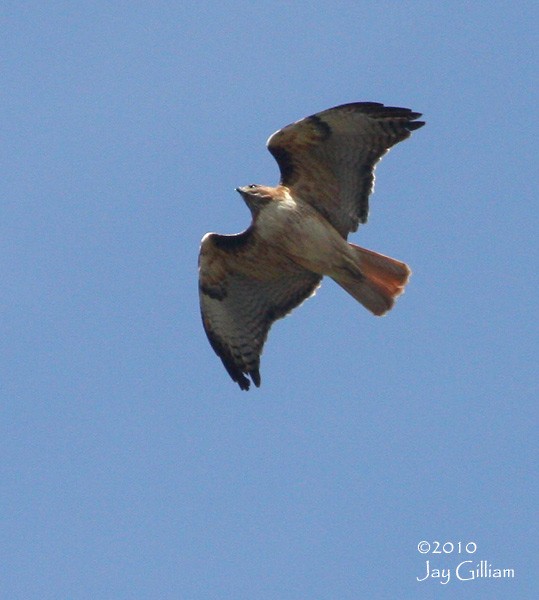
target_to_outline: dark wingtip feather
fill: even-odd
[[[233,375],[231,370],[226,367],[235,382],[239,385],[240,389],[247,392],[250,388],[251,381],[241,371],[234,369]],[[251,377],[252,381],[257,388],[261,386],[261,379],[260,374],[258,370],[246,372]]]
[[[215,352],[220,358],[226,370],[233,381],[237,383],[241,390],[248,391],[250,386],[251,381],[246,377],[241,369],[236,364],[232,355],[225,345],[221,341],[212,331],[203,316],[202,320],[204,328],[211,346]],[[253,380],[258,387],[260,384],[260,376],[257,369],[256,371],[250,373]]]
[[[225,352],[222,356],[218,353],[225,368],[233,381],[237,383],[241,390],[248,391],[250,386],[251,381],[245,376],[241,369],[236,366],[231,358]]]
[[[260,374],[258,369],[249,372],[249,376],[250,375],[253,382],[257,388],[260,387],[261,383],[261,379]]]
[[[233,378],[239,386],[241,390],[246,391],[248,391],[250,387],[250,380],[243,375],[243,374],[239,373],[236,377],[233,377]]]
[[[425,121],[410,121],[406,126],[408,130],[413,131],[418,129],[425,125]]]

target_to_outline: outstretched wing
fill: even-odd
[[[256,235],[251,228],[244,233],[233,235],[206,234],[202,241],[199,259],[199,291],[203,325],[211,345],[220,358],[232,379],[244,390],[248,390],[250,385],[249,375],[256,387],[260,385],[260,356],[269,330],[273,322],[287,314],[315,292],[320,283],[321,277],[300,267],[282,256],[273,255],[265,245],[257,240]]]
[[[345,237],[368,219],[369,195],[373,190],[375,165],[389,148],[408,137],[412,131],[424,125],[423,121],[415,121],[422,115],[407,108],[387,107],[380,103],[364,102],[341,105],[318,113],[287,126],[273,134],[267,142],[268,148],[277,161],[281,172],[281,184],[291,189],[293,196],[311,204]]]

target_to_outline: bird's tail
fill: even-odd
[[[391,309],[396,299],[403,291],[411,272],[408,266],[404,263],[383,255],[360,247],[353,244],[349,244],[356,257],[355,265],[356,269],[351,270],[347,269],[339,270],[338,274],[332,274],[332,278],[353,297],[374,314],[378,316],[382,315]]]

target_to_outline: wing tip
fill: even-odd
[[[247,375],[250,376],[251,380],[241,371],[239,369],[233,373],[227,368],[231,377],[239,386],[242,391],[249,391],[251,382],[258,388],[260,387],[261,383],[261,379],[260,374],[258,369],[246,372]]]
[[[233,379],[239,386],[242,391],[248,391],[250,387],[250,380],[241,373],[236,377],[233,377]]]
[[[261,378],[259,370],[257,367],[249,370],[244,366],[239,365],[229,356],[225,353],[222,354],[216,350],[216,352],[219,356],[226,370],[233,381],[238,384],[238,385],[242,391],[248,391],[250,388],[251,382],[258,388],[261,384]]]
[[[216,334],[214,333],[203,312],[202,313],[202,323],[209,342],[214,351],[220,359],[228,374],[233,381],[238,384],[241,390],[248,391],[252,380],[256,387],[260,387],[261,379],[257,360],[254,367],[250,369],[246,365],[236,360],[231,352]],[[247,377],[250,376],[251,380]]]
[[[414,111],[408,108],[393,106],[387,106],[379,102],[350,102],[352,103],[343,104],[327,110],[342,109],[356,111],[374,118],[389,119],[402,119],[406,120],[406,128],[410,131],[416,130],[425,125],[425,121],[415,121],[422,116],[422,113]]]
[[[409,131],[413,131],[418,129],[424,126],[427,123],[424,121],[418,121],[412,120],[406,126]],[[413,118],[418,118],[422,114],[418,113],[417,112],[418,116]]]

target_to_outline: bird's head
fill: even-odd
[[[272,188],[267,187],[255,184],[245,186],[236,188],[236,191],[239,192],[254,216],[256,214],[266,205],[273,200]]]

